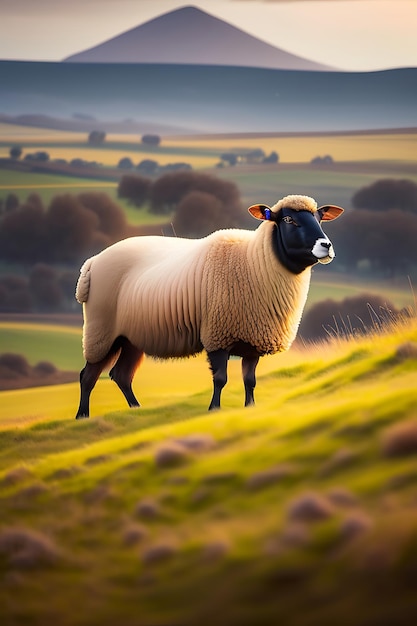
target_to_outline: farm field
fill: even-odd
[[[0,602],[4,624],[39,626],[51,621],[70,626],[93,624],[165,625],[217,623],[226,626],[370,624],[385,623],[410,626],[417,611],[415,591],[417,448],[417,328],[415,319],[384,334],[365,339],[335,342],[266,359],[258,376],[257,407],[244,410],[238,360],[231,362],[230,381],[224,392],[224,409],[215,413],[206,413],[211,387],[204,358],[163,364],[145,361],[140,409],[125,410],[122,396],[108,380],[101,381],[93,397],[95,417],[77,422],[72,418],[78,397],[77,383],[10,394],[9,411],[4,409],[7,393],[1,395],[0,495],[2,514],[0,525]]]
[[[104,144],[99,147],[89,146],[86,134],[12,126],[0,123],[0,157],[8,157],[11,145],[22,145],[23,153],[46,150],[52,159],[63,158],[69,161],[74,158],[100,162],[104,168],[116,166],[120,158],[128,156],[136,164],[145,159],[154,159],[161,165],[174,162],[187,162],[195,169],[207,171],[237,183],[244,206],[257,202],[275,203],[276,199],[290,193],[300,193],[314,196],[320,204],[331,201],[350,209],[352,195],[360,188],[382,177],[407,178],[417,183],[417,132],[413,129],[408,132],[365,133],[286,135],[235,135],[164,137],[158,147],[147,147],[140,143],[140,137],[125,135],[108,135]],[[121,204],[132,224],[147,224],[158,221],[158,216],[150,216],[146,210],[138,211],[117,198],[117,183],[42,174],[22,173],[0,169],[0,198],[15,192],[22,200],[33,191],[40,194],[46,204],[58,193],[78,193],[88,190],[104,191]],[[267,154],[275,150],[281,159],[277,165],[240,164],[236,167],[215,168],[223,152],[246,152],[260,147]],[[312,158],[330,154],[335,162],[329,166],[315,167],[310,164]]]

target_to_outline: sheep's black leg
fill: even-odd
[[[120,349],[120,340],[116,339],[105,358],[95,364],[87,361],[85,366],[80,373],[80,404],[76,415],[76,419],[87,418],[89,417],[89,402],[91,393],[100,375],[105,368],[112,360]]]
[[[210,363],[210,367],[213,375],[213,383],[214,389],[212,399],[209,408],[211,410],[220,408],[220,401],[222,389],[223,389],[227,382],[227,366],[229,355],[228,351],[221,349],[219,350],[208,353],[208,358]]]
[[[90,395],[97,381],[107,362],[107,358],[97,363],[93,363],[87,362],[85,366],[80,373],[80,404],[76,415],[76,419],[87,418],[89,417],[89,403]]]
[[[259,361],[259,356],[253,356],[249,357],[244,357],[242,360],[242,372],[245,390],[245,406],[255,405],[254,398],[254,389],[256,385],[256,378],[255,373],[257,365]]]
[[[131,385],[136,370],[143,358],[143,352],[135,347],[125,338],[123,338],[121,352],[116,363],[110,371],[109,375],[116,383],[124,395],[130,407],[139,407],[140,405],[133,392]]]

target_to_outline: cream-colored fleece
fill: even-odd
[[[310,268],[298,275],[291,274],[280,263],[273,252],[272,240],[274,224],[264,221],[256,231],[234,230],[218,231],[203,239],[197,240],[157,237],[139,237],[126,239],[108,248],[85,262],[82,268],[76,292],[77,299],[83,303],[84,317],[83,347],[86,360],[96,363],[105,357],[115,339],[120,335],[126,336],[134,345],[149,355],[162,358],[188,356],[203,350],[212,351],[221,348],[228,349],[238,340],[252,344],[262,355],[288,349],[295,337],[309,288]]]

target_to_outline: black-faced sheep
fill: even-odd
[[[334,257],[333,247],[321,228],[320,222],[335,219],[344,210],[331,204],[318,208],[316,202],[308,196],[286,196],[271,208],[264,205],[255,205],[249,208],[250,213],[263,222],[255,231],[237,230],[221,230],[199,240],[151,236],[128,238],[111,246],[84,263],[77,285],[76,298],[83,306],[84,318],[83,347],[86,364],[80,375],[81,398],[76,418],[88,417],[90,394],[103,369],[113,363],[110,375],[120,388],[130,406],[139,406],[130,384],[144,354],[159,358],[184,357],[206,350],[213,376],[214,391],[209,409],[219,408],[221,392],[227,381],[227,363],[230,355],[242,356],[242,372],[245,390],[245,406],[254,404],[255,372],[260,356],[287,350],[295,338],[309,288],[311,268],[316,262],[329,263]]]

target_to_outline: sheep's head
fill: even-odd
[[[298,274],[306,268],[318,262],[324,264],[330,263],[335,255],[332,244],[321,228],[320,222],[336,219],[344,210],[336,205],[325,205],[318,208],[316,201],[308,196],[290,195],[285,197],[271,207],[261,204],[251,206],[248,210],[256,219],[270,221],[274,226],[274,244],[277,255],[281,262],[292,272]]]

